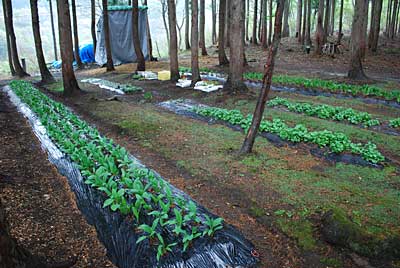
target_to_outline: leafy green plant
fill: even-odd
[[[206,221],[205,223],[207,228],[203,231],[203,236],[207,234],[209,236],[213,236],[216,231],[222,229],[222,219],[220,218],[216,218],[214,219],[210,217],[207,215],[205,215],[206,219]]]
[[[394,128],[399,128],[400,126],[400,118],[395,118],[397,119],[390,120],[390,121],[389,125]]]

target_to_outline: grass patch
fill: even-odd
[[[315,249],[317,244],[316,240],[313,236],[313,228],[311,222],[305,219],[300,219],[296,220],[289,218],[283,217],[277,218],[277,223],[281,230],[289,236],[297,241],[299,245],[303,250],[310,251]]]

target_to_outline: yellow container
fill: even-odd
[[[158,73],[158,80],[163,81],[170,80],[171,76],[170,71],[161,71],[159,72]]]

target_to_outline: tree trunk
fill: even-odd
[[[254,4],[253,25],[253,29],[252,40],[251,40],[253,45],[254,44],[256,45],[258,43],[257,40],[257,24],[258,6],[258,0],[254,0]],[[236,0],[232,0],[230,1],[234,1]],[[231,18],[234,19],[236,18]]]
[[[387,9],[386,22],[385,34],[388,38],[389,37],[390,27],[391,20],[391,16],[392,12],[391,13],[392,8],[393,0],[388,0],[388,5]]]
[[[5,27],[6,41],[8,56],[8,61],[11,75],[14,76],[16,75],[12,60],[12,56],[10,40],[9,35],[9,28],[7,23],[6,5],[5,1],[2,1],[3,8],[3,12]]]
[[[366,6],[364,12],[364,17],[362,26],[363,30],[363,33],[361,43],[361,51],[362,59],[366,58],[365,57],[367,46],[367,32],[368,24],[369,6],[369,0],[367,0]]]
[[[225,25],[225,47],[229,47],[230,45],[230,31],[231,15],[230,8],[231,4],[231,0],[226,0],[226,8]]]
[[[216,0],[212,0],[212,32],[212,43],[214,46],[217,42],[216,25],[217,8],[216,4]]]
[[[58,23],[59,35],[59,42],[61,54],[62,66],[63,85],[64,89],[64,95],[67,96],[78,94],[80,91],[77,81],[75,77],[73,66],[73,45],[71,27],[71,21],[70,17],[69,4],[68,0],[57,0]],[[107,0],[103,0],[103,2],[107,2]]]
[[[390,39],[394,39],[395,35],[395,26],[397,19],[397,18],[398,0],[393,0],[393,4],[392,13],[389,26],[389,37]]]
[[[29,74],[24,70],[23,69],[19,60],[15,34],[14,30],[13,21],[12,1],[10,0],[3,0],[4,3],[5,1],[6,20],[7,18],[6,24],[8,29],[10,45],[11,49],[12,60],[15,73],[18,77],[22,77],[29,76]]]
[[[330,14],[330,0],[326,0],[326,4],[324,20],[323,30],[324,32],[323,43],[324,45],[327,41],[327,38],[329,34],[329,30]]]
[[[166,34],[168,47],[169,47],[170,40],[169,39],[170,36],[166,17],[167,10],[167,6],[166,1],[168,0],[161,0],[162,10],[162,14],[163,22]]]
[[[318,13],[317,24],[316,37],[315,35],[316,41],[316,47],[315,54],[317,55],[321,55],[322,53],[322,47],[324,43],[325,36],[323,27],[323,23],[324,5],[324,0],[319,0]]]
[[[141,47],[139,33],[139,9],[138,0],[133,0],[132,3],[132,31],[133,43],[136,56],[137,60],[137,71],[145,71],[146,67],[145,66],[145,60]]]
[[[152,40],[150,28],[149,19],[149,17],[147,13],[146,20],[146,32],[147,40],[149,61],[153,61],[154,57],[153,56],[153,51]],[[144,0],[143,3],[143,5],[148,6],[147,1],[148,0]]]
[[[74,46],[75,58],[76,64],[77,62],[78,69],[83,69],[83,65],[80,57],[79,50],[79,42],[78,29],[77,22],[76,5],[75,0],[71,0],[72,11],[73,25]]]
[[[169,20],[170,38],[170,44],[169,51],[170,59],[170,63],[171,81],[176,82],[180,77],[179,73],[178,58],[178,47],[177,40],[176,19],[176,9],[175,0],[168,0],[168,16]]]
[[[341,44],[342,35],[343,35],[342,31],[343,23],[343,14],[344,4],[344,0],[341,0],[340,7],[339,22],[338,39],[338,44]]]
[[[268,38],[268,45],[271,45],[272,41],[272,35],[273,29],[272,22],[273,14],[272,16],[273,6],[273,0],[269,0],[269,21]]]
[[[279,0],[276,11],[275,18],[275,29],[274,33],[273,42],[269,49],[268,53],[267,62],[266,62],[263,80],[263,84],[256,106],[253,116],[252,122],[241,148],[240,151],[241,154],[246,154],[251,152],[257,135],[264,112],[267,99],[270,91],[275,62],[275,58],[278,50],[281,37],[282,19],[285,4],[285,0]]]
[[[306,20],[308,19],[307,16],[308,8],[307,10],[308,4],[308,0],[304,0],[303,5],[303,12],[302,21],[303,19],[301,33],[299,36],[299,42],[303,45],[305,45],[306,41],[305,39],[306,35],[306,29],[308,21]]]
[[[224,89],[230,92],[234,92],[248,90],[243,81],[244,52],[244,15],[242,12],[244,8],[244,1],[240,0],[231,0],[231,22],[230,26],[231,36],[231,44],[236,44],[230,46],[230,58],[229,73],[227,81],[224,87]]]
[[[195,86],[196,83],[201,80],[200,75],[199,66],[198,55],[199,51],[198,24],[198,0],[192,0],[192,17],[191,38],[191,60],[192,76],[192,80],[191,87]]]
[[[96,29],[96,6],[95,0],[91,0],[91,31],[92,39],[94,50],[94,54],[95,54],[97,47]]]
[[[298,42],[301,43],[302,41],[302,11],[303,9],[302,0],[298,0],[297,5],[297,9],[296,26],[296,33],[295,37],[298,38]]]
[[[41,76],[42,82],[45,83],[53,82],[55,80],[54,79],[47,67],[46,64],[43,52],[42,46],[42,42],[40,32],[39,18],[38,9],[38,0],[30,0],[30,4],[32,20],[32,27],[35,45],[35,48],[37,60]]]
[[[307,47],[311,47],[311,14],[312,4],[311,0],[307,0],[307,7],[306,24],[305,41],[305,46]]]
[[[49,0],[50,17],[51,21],[52,35],[53,43],[54,53],[54,57],[55,61],[58,61],[58,59],[57,44],[56,39],[55,28],[53,12],[52,0]]]
[[[107,59],[106,68],[107,72],[115,70],[112,57],[112,51],[110,37],[109,23],[108,12],[108,0],[102,0],[103,10],[103,22],[104,34],[106,53]]]
[[[289,22],[290,0],[286,0],[285,4],[284,15],[283,24],[283,28],[282,37],[288,37],[290,36],[289,27]]]
[[[382,9],[383,0],[377,0],[372,2],[372,14],[370,30],[369,34],[368,45],[369,49],[373,52],[376,52],[378,47],[378,43],[380,30],[380,24]]]
[[[262,42],[262,47],[265,48],[268,46],[267,34],[267,0],[262,0],[263,9],[262,20],[262,26],[261,24],[262,30],[261,38]]]
[[[263,16],[264,8],[263,0],[260,0],[260,12],[259,12],[260,14],[258,22],[258,38],[260,41],[261,43],[262,35],[261,37],[262,31],[262,20]]]
[[[335,18],[335,12],[336,4],[336,0],[331,0],[331,15],[330,20],[331,18],[330,25],[330,35],[333,36],[334,34]]]
[[[246,29],[245,27],[246,35],[246,41],[249,41],[249,29],[250,13],[250,0],[246,0]]]
[[[368,0],[355,0],[355,5],[353,19],[351,35],[351,45],[350,43],[351,53],[350,64],[349,68],[348,77],[352,79],[362,79],[366,78],[363,70],[362,63],[361,59],[362,59],[363,42],[364,30],[363,25],[365,18],[365,11],[367,7]]]
[[[190,24],[189,20],[190,16],[189,5],[189,0],[185,0],[185,46],[186,50],[189,50],[190,48],[190,40],[189,36],[190,32]]]
[[[205,41],[205,0],[200,0],[200,36],[199,43],[201,50],[201,54],[204,56],[208,55],[207,53]]]
[[[219,65],[225,65],[229,64],[225,51],[225,34],[224,36],[225,30],[225,18],[226,4],[226,0],[220,0],[219,11],[219,26],[218,43],[218,47]]]

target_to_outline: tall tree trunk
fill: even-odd
[[[217,42],[216,25],[217,8],[216,4],[216,0],[212,0],[212,32],[212,43],[214,46]]]
[[[133,0],[132,3],[132,31],[133,43],[135,52],[137,59],[137,71],[145,71],[146,67],[145,66],[145,60],[141,47],[139,33],[139,9],[138,0]]]
[[[394,39],[395,35],[395,26],[397,19],[397,18],[398,0],[393,0],[392,14],[390,18],[389,33],[389,37],[390,39]]]
[[[364,11],[364,17],[362,26],[363,30],[363,33],[361,43],[361,51],[362,59],[366,58],[365,57],[367,46],[367,32],[368,24],[369,6],[369,0],[367,0],[367,2]]]
[[[257,24],[258,6],[258,0],[254,0],[254,6],[253,23],[253,27],[252,42],[253,44],[257,44]],[[236,0],[232,0],[230,1],[234,1]],[[234,19],[236,18],[231,18]]]
[[[271,45],[272,43],[272,37],[273,29],[272,22],[273,14],[272,16],[273,6],[273,0],[269,0],[269,21],[268,38],[268,45]]]
[[[149,21],[149,16],[147,13],[146,20],[146,31],[147,41],[148,51],[149,61],[152,61],[154,59],[153,55],[153,51],[152,40]],[[148,6],[147,0],[144,0],[143,3],[143,5]]]
[[[307,47],[311,47],[311,14],[312,4],[311,0],[307,0],[307,7],[306,24],[305,41],[305,46]]]
[[[246,41],[249,41],[249,29],[250,13],[250,0],[246,0],[246,29],[245,27],[246,35]]]
[[[378,43],[380,30],[380,24],[382,9],[383,0],[376,0],[372,2],[372,8],[371,15],[372,13],[371,21],[370,30],[368,38],[368,47],[372,52],[376,52],[378,47]]]
[[[244,51],[244,16],[243,12],[244,6],[244,1],[240,0],[231,0],[231,22],[230,27],[231,35],[230,58],[229,73],[227,81],[224,88],[230,92],[243,91],[247,89],[243,81]]]
[[[191,38],[191,59],[192,77],[192,81],[191,86],[195,86],[196,83],[201,80],[200,76],[198,55],[199,53],[198,22],[199,22],[198,17],[198,0],[192,0],[192,17]]]
[[[335,12],[336,4],[336,0],[331,0],[331,7],[330,28],[329,26],[330,30],[330,35],[332,36],[334,34],[335,18]]]
[[[285,4],[284,15],[283,24],[283,28],[282,37],[288,37],[290,36],[289,27],[289,22],[290,4],[290,0],[286,0]]]
[[[102,0],[103,12],[103,22],[104,34],[106,53],[107,61],[106,66],[106,70],[109,71],[113,71],[115,70],[112,57],[112,51],[110,37],[109,23],[108,12],[108,0]]]
[[[351,50],[351,56],[348,77],[352,79],[363,79],[366,77],[363,70],[362,63],[363,37],[365,35],[363,25],[365,18],[365,11],[368,4],[368,0],[355,0],[355,3],[353,19],[351,35],[351,42],[350,46]]]
[[[319,0],[318,12],[317,25],[317,29],[315,35],[316,43],[315,54],[317,55],[321,55],[322,53],[322,47],[324,43],[325,35],[325,33],[323,28],[323,24],[324,4],[324,0]]]
[[[324,20],[323,28],[324,32],[323,44],[325,44],[327,42],[327,38],[329,34],[329,30],[330,14],[330,0],[326,0],[326,4]]]
[[[267,0],[262,0],[263,9],[262,20],[262,40],[262,47],[265,48],[268,46],[267,34]]]
[[[55,61],[58,61],[57,43],[56,40],[55,27],[53,11],[52,0],[47,0],[49,1],[50,17],[51,21],[52,37],[53,41],[54,57]]]
[[[42,46],[42,42],[40,32],[39,18],[38,9],[38,3],[37,5],[38,0],[30,0],[31,13],[32,19],[32,27],[35,45],[36,55],[39,68],[43,84],[44,83],[54,82],[54,79],[47,67],[46,64],[43,52]]]
[[[392,8],[393,0],[388,0],[387,12],[386,19],[386,23],[385,34],[388,38],[389,37],[390,31],[391,16],[392,12],[391,13]]]
[[[96,29],[96,6],[95,0],[91,0],[91,32],[93,45],[94,49],[94,53],[96,52],[97,46]]]
[[[297,3],[297,9],[296,26],[296,32],[295,37],[298,38],[298,42],[301,43],[302,41],[302,8],[303,10],[302,0],[298,0]]]
[[[259,12],[260,14],[258,22],[258,38],[261,42],[262,36],[261,37],[262,30],[262,20],[263,16],[264,8],[263,0],[259,0],[261,1],[260,4],[260,12]]]
[[[76,5],[75,0],[71,0],[72,11],[73,23],[73,28],[74,44],[75,60],[79,69],[83,69],[83,65],[80,57],[79,48],[79,39],[77,22]]]
[[[339,23],[338,38],[338,44],[341,44],[342,35],[343,35],[342,31],[343,23],[343,14],[344,4],[344,0],[341,0],[340,5]]]
[[[189,36],[190,32],[190,22],[189,18],[190,18],[189,4],[189,0],[185,0],[185,46],[186,50],[189,50],[190,48],[190,40]]]
[[[230,8],[231,4],[231,0],[226,0],[226,8],[225,25],[225,47],[229,47],[230,45],[230,32],[231,14]]]
[[[252,122],[241,148],[240,151],[241,154],[246,154],[251,152],[257,135],[264,112],[266,103],[271,86],[273,73],[275,64],[275,58],[278,50],[281,37],[282,19],[285,4],[285,0],[279,0],[276,11],[275,16],[275,29],[274,33],[273,42],[269,49],[268,53],[267,62],[266,62],[263,80],[263,84],[256,106],[253,116]]]
[[[168,47],[169,47],[170,40],[169,39],[170,35],[168,27],[167,18],[166,20],[167,6],[167,2],[165,2],[169,0],[161,0],[162,10],[162,14],[163,22],[166,34]]]
[[[169,51],[170,59],[170,63],[171,81],[177,82],[180,77],[179,73],[178,58],[178,47],[177,40],[176,19],[176,9],[175,0],[168,0],[168,15],[169,19],[170,37],[170,47]]]
[[[306,31],[307,23],[308,23],[307,19],[307,14],[308,8],[307,10],[308,4],[308,0],[304,0],[303,5],[303,12],[302,21],[303,19],[301,33],[299,36],[300,37],[299,40],[301,44],[305,45],[306,41],[305,42]]]
[[[17,47],[16,40],[13,23],[13,18],[12,1],[10,0],[2,0],[5,2],[6,20],[7,18],[6,24],[8,28],[9,38],[11,49],[12,60],[15,73],[18,77],[22,77],[29,76],[29,74],[24,70],[23,69],[19,60],[18,52]]]
[[[201,54],[204,56],[208,55],[207,53],[205,41],[205,0],[200,0],[200,36],[199,43],[201,50]]]
[[[7,19],[6,4],[4,0],[2,2],[3,7],[3,11],[4,21],[5,27],[6,41],[8,56],[8,61],[11,75],[14,76],[16,75],[12,60],[12,56],[10,40],[9,35],[9,28],[7,23]]]
[[[80,89],[76,80],[73,67],[73,45],[71,27],[71,21],[70,17],[69,4],[68,0],[57,0],[58,23],[59,35],[59,44],[61,53],[62,67],[63,84],[64,90],[64,95],[69,96],[74,95],[80,92]],[[107,0],[103,0],[103,3],[108,1]]]
[[[218,47],[219,65],[225,65],[229,64],[225,51],[225,24],[225,18],[226,4],[226,0],[220,0],[219,11],[219,26],[218,43]]]

